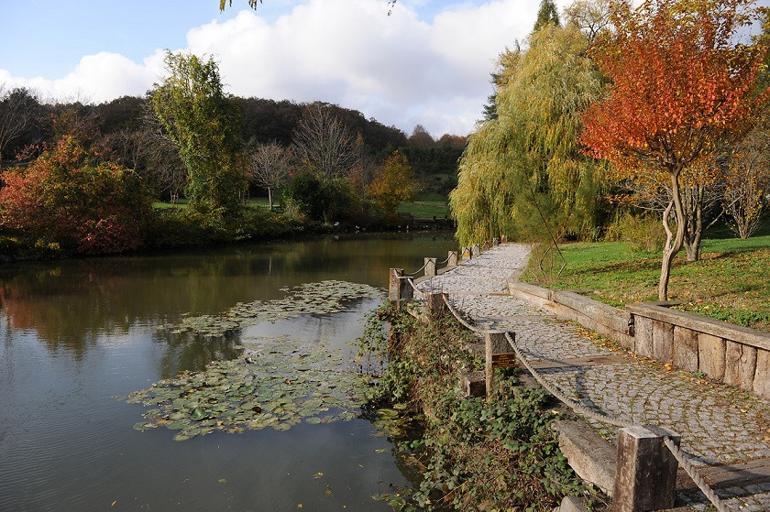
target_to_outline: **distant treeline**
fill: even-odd
[[[126,96],[101,104],[65,103],[42,103],[29,91],[17,88],[12,94],[26,96],[21,102],[30,118],[21,132],[0,149],[0,165],[7,166],[31,161],[64,134],[73,135],[84,145],[105,159],[135,170],[155,184],[157,197],[167,197],[175,168],[182,172],[176,148],[155,133],[159,130],[145,98]],[[328,105],[349,130],[361,138],[371,159],[381,162],[397,148],[407,157],[420,183],[422,192],[445,195],[456,185],[457,163],[466,144],[466,137],[446,134],[436,140],[419,124],[409,137],[398,128],[385,125],[373,118],[366,118],[361,112],[334,105]],[[307,106],[299,103],[255,98],[230,97],[240,112],[240,133],[243,144],[252,145],[273,142],[286,146],[291,144],[293,134]]]

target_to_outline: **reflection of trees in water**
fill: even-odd
[[[393,266],[418,267],[424,255],[442,256],[454,243],[444,235],[437,239],[425,237],[383,239],[370,237],[336,241],[330,238],[298,242],[271,243],[258,246],[246,245],[214,250],[135,257],[117,257],[15,265],[0,270],[0,307],[7,316],[12,329],[32,330],[53,350],[63,347],[80,356],[103,334],[126,334],[131,325],[177,321],[181,313],[210,314],[225,311],[236,303],[281,297],[280,288],[325,279],[336,279],[385,286],[388,268]]]
[[[227,339],[211,340],[196,338],[187,335],[181,336],[165,332],[156,334],[156,341],[165,343],[167,347],[160,361],[160,374],[162,378],[170,378],[185,370],[195,372],[204,370],[209,363],[215,360],[228,360],[237,357],[241,354],[236,338]]]

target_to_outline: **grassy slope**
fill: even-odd
[[[685,302],[681,308],[721,320],[770,331],[770,234],[745,240],[735,239],[709,239],[704,241],[702,261],[686,263],[683,255],[675,262],[670,284],[670,299]],[[551,286],[555,288],[581,290],[589,293],[593,298],[618,307],[632,302],[657,300],[657,288],[660,260],[659,254],[634,252],[625,242],[601,242],[597,243],[576,243],[563,246],[567,266],[562,274]],[[535,253],[523,279],[534,283],[548,284],[548,280],[538,270],[539,255]]]

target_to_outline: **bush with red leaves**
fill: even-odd
[[[58,244],[66,253],[85,254],[98,254],[117,253],[138,248],[143,242],[143,231],[151,211],[149,196],[135,172],[110,163],[100,163],[72,137],[66,135],[51,149],[45,152],[27,167],[7,170],[1,175],[4,186],[0,191],[0,228],[13,231],[40,244]]]

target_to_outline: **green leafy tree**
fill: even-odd
[[[342,177],[324,178],[316,173],[308,172],[303,172],[293,177],[284,192],[284,203],[289,211],[295,212],[311,220],[320,221],[327,225],[337,221],[349,220],[358,210],[357,200],[349,182]]]
[[[590,232],[596,223],[601,187],[601,166],[597,161],[584,155],[577,139],[582,127],[581,115],[602,93],[602,81],[593,64],[586,56],[588,39],[576,26],[561,28],[551,24],[531,35],[529,49],[509,59],[502,72],[507,77],[497,96],[497,119],[484,123],[472,136],[460,162],[458,186],[450,195],[450,206],[458,224],[457,237],[464,246],[505,234],[512,238],[536,239],[546,233],[543,224],[545,218],[556,236]]]
[[[533,31],[536,32],[548,25],[560,26],[560,20],[557,8],[553,0],[541,0],[541,1]]]
[[[236,157],[239,147],[238,113],[229,97],[224,93],[217,64],[211,59],[204,61],[195,55],[177,54],[168,52],[165,61],[170,76],[149,94],[152,108],[166,135],[175,145],[188,173],[187,197],[194,210],[209,215],[228,217],[235,215],[240,210],[240,197],[245,185],[245,176],[237,164]]]

